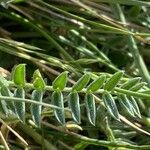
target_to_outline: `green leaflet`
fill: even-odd
[[[148,83],[142,82],[140,83],[138,83],[131,88],[129,89],[132,91],[137,91],[141,89],[141,88],[147,84]]]
[[[72,88],[72,91],[80,91],[86,86],[90,79],[90,74],[88,73],[86,74],[84,74],[76,83]]]
[[[63,108],[61,110],[57,109],[54,110],[54,115],[55,113],[56,118],[60,124],[61,123],[63,126],[65,123],[64,106],[63,97],[63,96],[61,92],[62,91],[56,90],[58,91],[53,92],[52,97],[52,104],[61,108]]]
[[[42,106],[41,105],[31,104],[31,112],[32,118],[36,125],[39,126],[40,126],[41,120],[41,112]],[[32,93],[32,100],[39,101],[37,102],[42,102],[43,94],[43,92],[42,91],[34,90]]]
[[[33,84],[36,90],[41,90],[41,91],[45,89],[45,83],[41,75],[39,70],[36,70],[33,75],[33,80],[34,78]]]
[[[127,90],[131,88],[137,84],[141,79],[140,77],[136,77],[136,78],[131,79],[124,83],[121,87],[122,88]]]
[[[8,111],[6,101],[4,100],[0,100],[0,112],[4,113],[7,117],[8,114]],[[1,97],[1,92],[0,95]]]
[[[64,72],[63,72],[54,80],[52,84],[54,89],[64,90],[63,89],[65,88],[67,81],[67,76],[68,72],[66,71]]]
[[[111,116],[115,119],[119,121],[120,121],[119,117],[119,113],[116,105],[114,99],[111,94],[106,91],[105,90],[102,96],[102,98],[107,109]]]
[[[7,87],[9,86],[9,85],[8,81],[2,76],[0,76],[0,87],[4,87],[2,86]]]
[[[110,91],[114,89],[122,77],[123,75],[123,71],[119,71],[121,72],[116,72],[106,83],[104,87],[105,90]]]
[[[120,105],[122,108],[124,110],[130,115],[133,117],[135,117],[133,109],[132,104],[129,99],[128,99],[126,95],[120,94],[119,97],[119,101]]]
[[[15,102],[14,105],[15,103],[16,112],[20,120],[25,123],[25,102]],[[14,93],[14,97],[23,98],[24,100],[25,96],[25,92],[23,88],[17,88]]]
[[[11,93],[8,87],[1,87],[1,95],[3,96],[12,97],[13,94]],[[13,101],[10,101],[6,102],[7,105],[10,110],[14,113],[16,113],[15,106],[14,107],[14,102]]]
[[[79,96],[77,92],[72,92],[68,95],[68,99],[69,107],[71,110],[72,116],[75,122],[77,122],[79,125],[81,121],[80,112],[80,107],[79,100]]]
[[[129,97],[130,102],[132,105],[134,113],[137,117],[141,118],[141,114],[137,103],[135,99],[133,98],[135,97],[130,96],[132,97]]]
[[[92,125],[95,125],[96,115],[96,110],[94,97],[92,93],[88,93],[90,94],[86,94],[85,97],[85,104],[86,108],[89,121]]]
[[[94,92],[95,92],[99,89],[100,89],[104,82],[105,82],[106,76],[104,75],[102,75],[94,81],[87,87],[87,91]]]
[[[16,66],[13,71],[13,82],[17,85],[21,87],[24,87],[25,85],[25,81],[26,83],[25,78],[25,64],[20,64]]]
[[[4,100],[0,100],[0,106],[1,112],[5,114],[6,115],[8,115],[8,111],[7,104],[8,103],[10,102],[5,103],[7,102]],[[1,92],[1,88],[4,87],[8,87],[9,85],[8,81],[2,76],[0,76],[0,90]],[[4,93],[2,88],[2,95],[0,91],[0,95],[4,96]]]
[[[85,142],[82,142],[82,141],[78,143],[74,146],[73,150],[85,150],[86,148],[89,144]]]

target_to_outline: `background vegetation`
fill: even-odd
[[[149,76],[150,64],[150,4],[149,0],[59,0],[0,0],[0,66],[1,104],[0,123],[1,121],[0,142],[0,148],[8,150],[19,150],[23,149],[30,150],[58,150],[83,150],[110,149],[108,150],[150,149],[150,74]],[[26,113],[22,116],[21,120],[14,114],[11,106],[11,102],[15,103],[17,99],[11,97],[17,88],[23,92],[22,102],[26,102]],[[90,83],[97,80],[100,76],[106,78],[101,84],[101,88],[89,93],[87,89]],[[43,91],[38,95],[45,93],[41,96],[42,112],[40,112],[40,104],[33,101],[33,89],[37,91]],[[73,118],[68,107],[68,94],[76,93],[75,102],[72,107]],[[23,82],[25,69],[25,65],[20,65],[19,71],[13,68],[13,77],[10,73],[13,67],[18,64],[26,64],[26,83]],[[84,97],[88,94],[94,98],[93,105],[86,102]],[[59,103],[50,101],[57,95],[61,95],[59,92],[63,93],[64,98],[56,99]],[[63,71],[63,80],[54,80]],[[61,107],[61,109],[53,109],[54,105]],[[34,72],[37,68],[41,71],[42,77],[38,71]],[[80,104],[76,103],[79,95]],[[42,117],[42,121],[34,118]],[[23,111],[22,105],[17,106]],[[6,111],[2,111],[6,104]],[[57,87],[57,81],[61,81]],[[94,105],[96,105],[96,109],[94,112]],[[48,86],[45,89],[45,82]],[[64,85],[64,89],[59,87]],[[81,80],[85,77],[85,81]],[[9,86],[6,86],[6,81]],[[73,86],[74,84],[80,87]],[[68,71],[68,78],[66,76]],[[5,81],[2,76],[6,79]],[[40,101],[39,95],[38,100]]]

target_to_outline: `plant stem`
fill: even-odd
[[[49,107],[55,109],[62,109],[58,107],[57,106],[46,103],[40,102],[34,101],[36,100],[26,99],[13,97],[1,96],[0,95],[0,100],[10,101],[21,102],[22,101],[23,102],[30,103],[38,105],[43,105],[41,106]]]
[[[150,95],[148,94],[147,94],[140,92],[136,92],[124,89],[123,89],[116,87],[115,86],[114,91],[118,93],[125,94],[128,96],[131,96],[144,99],[150,99]],[[66,92],[68,93],[72,91],[72,87],[65,87],[62,92]],[[26,83],[25,88],[34,89],[34,88],[33,84],[29,83]],[[45,90],[50,91],[54,91],[53,86],[47,86],[46,85]],[[54,108],[59,109],[59,107],[52,107],[54,106],[46,103],[44,103],[41,105]],[[94,93],[92,94],[100,94],[104,92],[104,89],[100,89]],[[88,89],[84,88],[78,93],[85,93],[88,91],[86,90]],[[9,81],[9,85],[15,87],[15,84],[11,81]],[[2,96],[0,96],[0,99],[5,99],[3,98],[7,99],[6,97]],[[30,100],[32,103],[32,100],[25,99],[25,101],[29,102]],[[14,100],[17,99],[15,100],[17,101],[20,99],[16,98],[15,97]],[[33,100],[33,103],[41,104],[42,103],[34,102]]]

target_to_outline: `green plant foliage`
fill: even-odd
[[[25,124],[25,102],[16,102],[14,103],[16,110],[16,112],[20,120],[24,122]],[[14,97],[23,98],[24,100],[25,96],[25,92],[23,88],[17,88],[14,92]]]
[[[88,74],[83,75],[75,84],[72,88],[73,91],[80,91],[86,86],[90,79],[90,74],[86,73]]]
[[[132,91],[137,91],[139,90],[144,86],[147,84],[144,82],[140,82],[142,83],[138,83],[131,88],[129,89]]]
[[[130,80],[124,83],[121,87],[121,88],[125,89],[129,89],[137,85],[137,83],[142,79],[139,77],[131,79]]]
[[[129,99],[128,99],[126,95],[119,95],[119,100],[120,104],[124,111],[125,109],[128,114],[129,112],[129,115],[132,115],[130,116],[135,117],[132,104]]]
[[[149,132],[150,122],[150,59],[149,42],[150,32],[150,0],[48,0],[0,0],[0,128],[0,149],[12,150],[21,149],[64,150],[78,149],[87,150],[104,149],[115,150],[121,150],[126,149],[133,150],[150,150],[150,144]]]
[[[41,116],[42,106],[34,105],[36,104],[31,104],[31,112],[33,120],[37,126],[40,126],[41,124]],[[32,99],[39,102],[42,102],[43,94],[43,92],[41,91],[34,90],[32,93]]]
[[[114,74],[106,83],[104,87],[105,90],[109,91],[113,90],[113,89],[118,83],[123,75],[123,72],[118,72]]]
[[[87,91],[94,92],[95,92],[99,89],[101,88],[105,81],[106,77],[107,76],[103,75],[101,76],[95,80],[87,87]]]
[[[67,76],[68,72],[64,72],[62,73],[54,80],[52,84],[54,89],[56,89],[63,90],[66,86],[67,80]]]
[[[34,78],[33,84],[28,83],[24,82],[25,80],[25,65],[16,66],[16,70],[12,72],[14,76],[11,82],[6,80],[2,78],[1,85],[1,106],[0,104],[1,112],[7,116],[10,112],[17,116],[22,122],[26,123],[26,118],[25,99],[26,93],[24,89],[27,87],[33,90],[31,97],[31,104],[30,108],[31,112],[31,117],[35,124],[39,127],[41,126],[42,109],[44,92],[45,91],[52,93],[50,99],[52,99],[52,105],[49,105],[49,107],[54,108],[54,114],[58,122],[62,125],[66,124],[66,118],[65,112],[66,107],[64,107],[64,99],[63,92],[68,94],[67,98],[69,110],[71,112],[73,120],[78,124],[82,124],[81,117],[82,114],[80,109],[81,106],[79,100],[79,96],[80,92],[82,97],[84,93],[84,104],[86,109],[88,121],[94,126],[96,126],[96,118],[97,114],[96,107],[96,99],[100,97],[94,94],[98,94],[102,95],[102,99],[104,103],[103,107],[104,106],[112,118],[120,122],[120,114],[122,112],[126,112],[126,115],[135,118],[140,118],[142,117],[137,103],[135,98],[139,96],[143,97],[145,99],[150,98],[149,94],[146,94],[147,88],[145,82],[141,82],[139,78],[134,78],[127,81],[123,83],[123,72],[118,72],[114,74],[111,78],[106,76],[105,74],[97,77],[89,84],[90,80],[90,74],[85,74],[71,87],[66,87],[67,77],[67,72],[62,72],[52,83],[52,85],[46,85],[39,71],[40,70],[36,70],[33,75],[33,80]],[[120,113],[118,108],[119,105],[115,102],[113,94],[116,96],[119,102],[121,107],[121,111]],[[9,90],[13,87],[15,87],[14,94]],[[9,98],[13,100],[10,101],[5,101],[5,98]],[[20,102],[17,100],[12,98],[20,98]],[[19,76],[15,75],[19,72],[20,74]],[[138,90],[142,90],[142,92],[138,92]],[[86,87],[87,83],[90,86]],[[118,87],[118,83],[121,85]],[[44,104],[44,106],[48,104]],[[19,79],[18,81],[17,76]],[[37,103],[33,102],[39,102]]]
[[[140,118],[141,118],[141,114],[137,103],[134,97],[130,96],[132,97],[129,97],[130,102],[133,108],[133,111],[136,116]]]
[[[111,94],[106,91],[105,91],[102,96],[103,100],[108,111],[113,118],[120,121],[119,114],[116,104],[114,100],[114,99]]]
[[[36,70],[33,75],[33,80],[34,78],[33,84],[36,90],[44,90],[45,88],[45,83],[39,71],[40,70]]]
[[[73,119],[75,119],[73,120],[79,124],[80,124],[81,120],[80,111],[79,96],[77,92],[72,92],[68,95],[68,99],[69,107],[71,110]]]
[[[5,86],[1,87],[1,95],[3,96],[12,97],[12,94],[8,87],[3,87]],[[8,102],[7,101],[6,105],[8,108],[9,109],[14,113],[16,112],[14,105],[14,102],[12,101]],[[6,109],[5,110],[6,112]]]
[[[0,76],[0,86],[3,87],[8,87],[9,85],[9,84],[6,79],[2,76]]]
[[[21,87],[23,87],[24,86],[26,81],[25,80],[25,64],[20,64],[14,68],[13,73],[13,82],[17,85]]]
[[[0,103],[0,112],[6,115],[7,116],[8,115],[8,111],[7,104],[5,100],[1,100]],[[0,95],[1,97],[1,93]]]
[[[63,91],[68,93],[67,101],[74,121],[79,124],[81,123],[81,115],[79,97],[79,92],[84,93],[84,99],[88,119],[91,124],[95,126],[96,116],[96,104],[94,96],[97,93],[102,94],[102,98],[104,102],[106,108],[111,116],[117,120],[120,120],[117,106],[113,97],[114,91],[117,92],[116,95],[118,97],[121,108],[126,112],[132,117],[142,117],[137,103],[134,97],[129,94],[124,94],[124,87],[127,91],[128,88],[132,90],[132,89],[141,89],[146,84],[143,82],[139,82],[139,78],[131,79],[127,81],[120,86],[123,93],[122,94],[115,91],[115,87],[119,84],[117,83],[122,80],[123,72],[118,72],[113,75],[107,82],[106,75],[102,75],[98,77],[86,87],[85,86],[89,83],[90,79],[90,74],[84,74],[76,83],[76,84],[71,87],[66,87],[67,77],[67,72],[63,72],[52,82],[52,86],[46,86],[44,81],[39,71],[40,70],[36,70],[33,75],[34,80],[32,85],[21,80],[25,81],[24,76],[25,78],[25,65],[18,65],[13,73],[14,77],[18,77],[15,75],[21,67],[21,71],[22,75],[19,80],[14,79],[11,84],[16,87],[17,87],[14,92],[14,97],[25,99],[26,93],[22,86],[24,83],[24,88],[30,86],[30,88],[34,89],[32,93],[31,98],[33,100],[41,103],[41,105],[31,104],[31,112],[32,118],[36,125],[40,127],[42,108],[43,94],[46,89],[50,92],[52,92],[51,100],[52,98],[52,105],[57,108],[54,110],[54,114],[58,122],[63,125],[65,124],[65,117],[64,100]],[[8,102],[7,103],[3,100],[1,100],[1,106],[3,114],[8,114],[8,109],[18,116],[21,121],[25,122],[25,117],[26,113],[25,106],[25,102],[23,101],[18,102],[14,101]],[[8,87],[5,86],[4,82],[1,86],[1,96],[11,97],[13,96]],[[5,78],[4,81],[9,83]],[[109,92],[105,89],[111,90]],[[141,93],[142,97],[144,95]],[[16,80],[17,80],[17,84],[16,84]],[[23,66],[23,71],[22,69]]]
[[[93,94],[89,93],[85,95],[85,103],[87,111],[87,115],[90,123],[93,125],[95,125],[96,117],[96,109],[95,102]]]
[[[65,124],[65,119],[64,110],[64,106],[63,97],[62,93],[58,90],[57,90],[53,92],[52,97],[52,104],[61,108],[59,111],[59,109],[55,109],[54,112],[55,115],[57,120],[59,120],[57,121],[63,125]]]

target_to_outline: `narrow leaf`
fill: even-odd
[[[4,87],[2,86],[8,87],[9,85],[8,81],[2,76],[0,76],[0,87]]]
[[[71,109],[73,120],[74,118],[74,121],[78,123],[79,125],[80,123],[80,119],[81,121],[80,114],[80,107],[79,100],[79,96],[77,92],[72,92],[68,95],[68,100],[70,110]]]
[[[54,92],[53,91],[52,98],[52,104],[61,108],[63,108],[61,110],[57,109],[54,110],[54,115],[55,113],[56,118],[58,121],[58,122],[62,124],[62,125],[66,123],[65,122],[64,107],[63,96],[61,92],[58,90]]]
[[[106,82],[106,83],[104,87],[105,90],[110,91],[114,89],[120,80],[123,75],[123,72],[121,71],[116,73]]]
[[[141,79],[140,77],[135,77],[137,78],[130,79],[121,86],[121,88],[129,90],[127,89],[129,89],[136,85]]]
[[[129,97],[131,105],[132,103],[133,110],[136,116],[140,118],[141,118],[141,114],[137,103],[135,99],[133,99],[135,98],[131,96],[132,97]]]
[[[80,91],[86,86],[90,79],[90,74],[86,73],[88,74],[84,74],[76,83],[72,88],[72,91]]]
[[[34,78],[33,84],[36,90],[41,90],[41,91],[45,89],[45,83],[41,75],[39,70],[36,70],[33,75],[33,80]]]
[[[17,65],[13,71],[13,82],[17,85],[23,87],[24,86],[26,81],[25,80],[25,64],[21,64]]]
[[[133,109],[132,105],[130,101],[127,97],[126,95],[122,94],[120,95],[119,96],[119,101],[120,105],[122,108],[124,110],[130,115],[133,117],[135,117],[133,110]]]
[[[140,83],[138,83],[131,88],[129,89],[132,91],[137,91],[141,89],[141,88],[147,84],[148,83],[142,82]]]
[[[100,89],[104,82],[105,82],[106,76],[104,75],[102,75],[94,81],[87,87],[87,91],[95,92],[99,89]]]
[[[25,102],[17,102],[13,103],[15,104],[16,111],[20,120],[25,123]],[[23,98],[24,100],[25,96],[25,92],[23,88],[17,88],[14,93],[14,97],[21,98]]]
[[[54,89],[64,90],[63,89],[65,88],[67,81],[67,76],[68,72],[66,71],[64,72],[63,72],[54,80],[52,84]]]
[[[88,93],[90,94],[86,94],[85,97],[85,103],[87,111],[88,118],[90,123],[93,125],[95,125],[96,116],[96,112],[95,101],[93,95],[94,94]]]
[[[3,96],[12,97],[13,94],[12,94],[8,88],[9,87],[1,87],[1,95]],[[6,102],[7,105],[10,110],[14,113],[16,113],[15,106],[14,107],[14,102],[13,101],[10,101]]]
[[[8,110],[7,105],[5,100],[0,100],[0,112],[6,115],[7,117],[8,113]],[[1,97],[1,92],[0,95]]]
[[[104,103],[108,111],[113,118],[119,121],[120,121],[119,117],[119,113],[116,105],[114,99],[111,94],[106,91],[105,91],[102,96]]]
[[[36,125],[39,126],[40,126],[41,120],[41,112],[42,106],[41,105],[31,104],[31,110],[32,118]],[[42,102],[43,94],[43,92],[42,91],[34,90],[32,93],[32,100],[34,100],[38,102]]]

